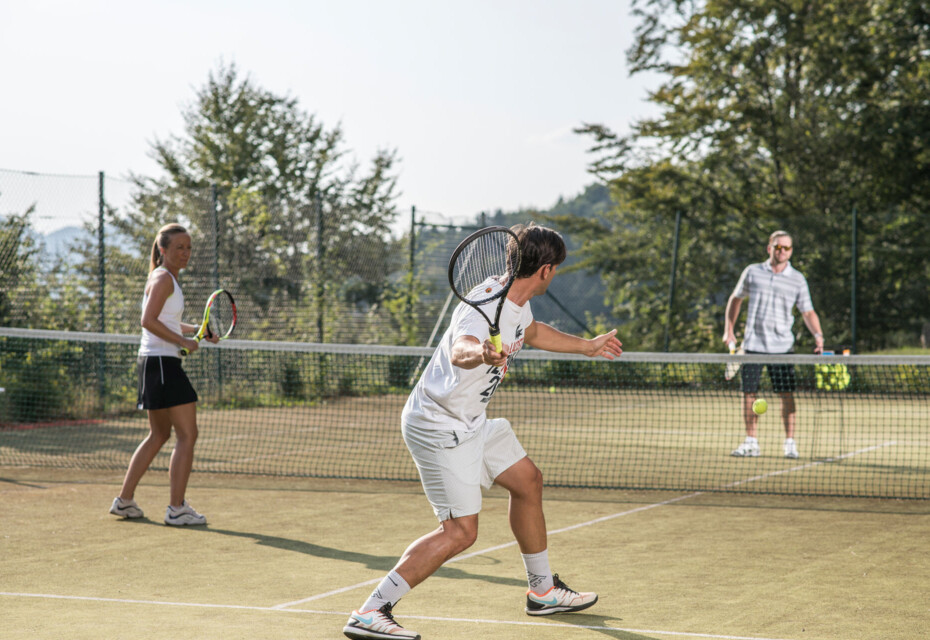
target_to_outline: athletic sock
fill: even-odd
[[[529,589],[535,593],[540,594],[544,594],[552,588],[554,584],[548,558],[548,551],[545,550],[541,552],[533,554],[521,554],[523,559],[526,570]]]
[[[405,595],[409,592],[411,588],[405,580],[394,569],[385,576],[385,577],[378,586],[372,593],[359,611],[364,612],[380,609],[384,604],[389,603],[393,606]]]

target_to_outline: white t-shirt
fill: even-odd
[[[804,276],[788,263],[782,273],[775,273],[770,261],[749,265],[743,272],[732,294],[740,298],[749,298],[745,335],[743,346],[744,350],[768,353],[788,353],[794,345],[793,325],[795,320],[791,309],[796,306],[801,313],[813,310],[808,284]]]
[[[184,297],[178,282],[172,274],[174,289],[167,299],[157,319],[175,333],[182,335],[181,320],[184,309]],[[138,356],[164,356],[179,357],[179,346],[164,340],[143,328]],[[147,293],[143,295],[142,309],[144,309],[149,297]],[[161,269],[167,272],[163,267],[157,267],[156,270]]]
[[[472,431],[482,426],[486,420],[486,407],[494,392],[503,379],[510,364],[524,343],[524,331],[534,321],[529,301],[521,307],[505,299],[499,324],[502,343],[510,352],[506,366],[499,368],[482,364],[472,369],[463,369],[452,364],[452,346],[459,337],[470,335],[483,342],[489,337],[489,325],[479,312],[462,302],[458,305],[453,315],[451,323],[407,401],[402,414],[403,422],[425,429]],[[492,319],[499,300],[494,300],[481,308]],[[496,281],[487,281],[480,286],[501,287]]]

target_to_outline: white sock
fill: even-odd
[[[380,609],[384,604],[389,603],[393,606],[405,595],[412,589],[405,580],[393,569],[381,582],[369,597],[363,606],[358,611],[363,612]]]
[[[521,554],[523,559],[526,570],[529,589],[537,594],[544,594],[552,588],[554,584],[548,558],[548,550],[543,551],[535,554]]]
[[[747,436],[746,438],[746,442],[752,444],[757,444],[757,437]]]

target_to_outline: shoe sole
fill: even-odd
[[[343,630],[343,634],[347,637],[353,640],[421,640],[421,636],[417,634],[413,636],[400,636],[381,633],[347,625]]]
[[[549,607],[538,610],[525,609],[526,613],[531,616],[542,616],[560,613],[567,613],[580,611],[589,608],[598,602],[598,598],[596,597],[590,602],[585,604],[572,607],[565,606],[561,607]]]
[[[136,512],[136,511],[123,510],[115,509],[111,509],[108,513],[124,518],[131,519],[135,519],[144,517],[144,513],[140,510]]]

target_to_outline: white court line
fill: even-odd
[[[701,491],[625,511],[613,514],[560,529],[547,532],[548,536],[596,524],[616,518],[644,511],[701,495]],[[380,577],[312,596],[299,600],[275,605],[271,608],[281,609],[308,602],[321,599],[363,587],[379,583],[384,577]],[[459,555],[447,561],[443,566],[460,561],[514,546],[518,543],[514,540],[506,543],[465,554]]]
[[[678,637],[707,638],[722,640],[788,640],[753,636],[740,636],[699,633],[625,628],[600,625],[587,625],[552,622],[514,621],[405,615],[405,619],[413,619],[430,621],[538,627],[547,627],[574,630],[619,631],[628,633],[665,635]],[[318,615],[334,615],[344,617],[350,616],[349,612],[299,609],[282,610],[275,607],[268,607],[163,601],[159,601],[45,594],[5,592],[0,592],[0,596],[45,599],[85,601],[124,604],[133,604],[212,609],[227,609],[284,613],[306,613]]]
[[[838,456],[797,466],[787,469],[776,471],[742,480],[725,485],[719,488],[725,489],[783,474],[798,471],[849,458],[865,453],[873,451],[889,446],[897,445],[897,441],[888,441],[881,444],[861,449]]]
[[[794,467],[752,477],[719,487],[719,489],[725,489],[791,472],[798,471],[851,457],[896,444],[895,440],[865,448],[839,456]],[[598,518],[585,522],[547,532],[547,536],[574,530],[670,504],[702,495],[705,492],[696,492],[686,495]],[[379,583],[384,577],[379,577],[298,600],[274,605],[273,609],[285,609],[289,607],[325,598]],[[517,545],[516,540],[455,557],[446,562],[443,566],[459,561],[482,555]]]

